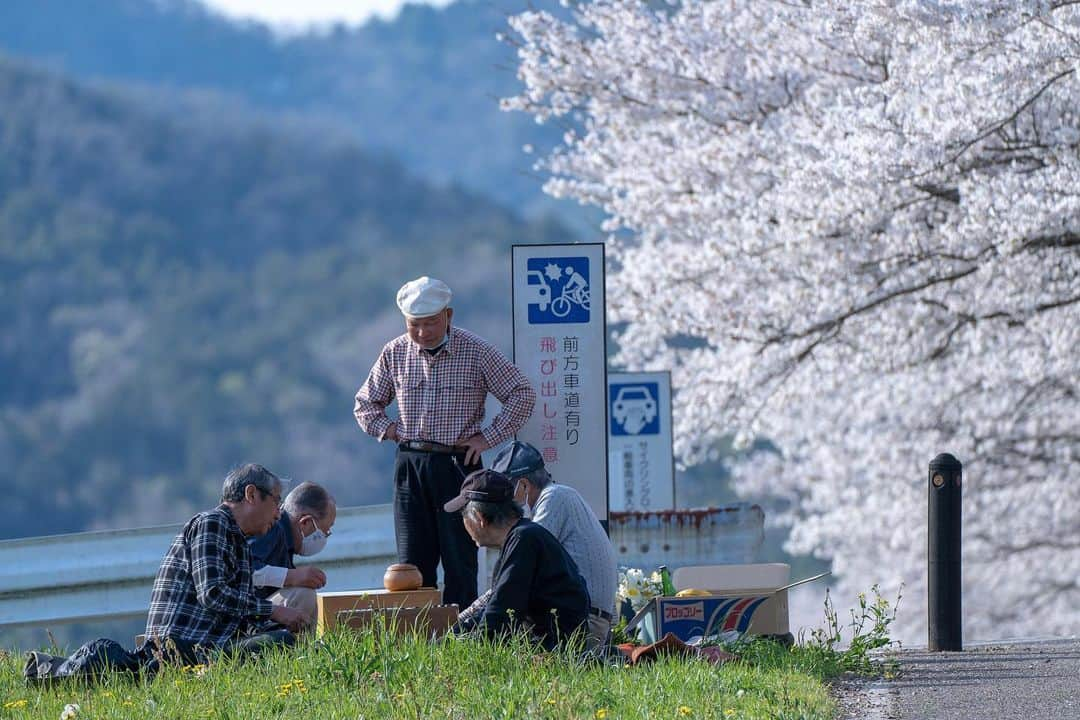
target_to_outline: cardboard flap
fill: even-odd
[[[831,571],[826,571],[817,575],[799,580],[774,590],[774,594],[800,585],[814,581],[832,574]]]
[[[657,601],[655,597],[647,602],[634,616],[626,625],[625,630],[629,631],[635,628],[653,608]]]

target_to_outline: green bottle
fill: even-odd
[[[661,565],[659,568],[661,579],[662,595],[667,597],[674,596],[676,593],[671,577],[671,575],[666,565]]]

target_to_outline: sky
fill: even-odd
[[[361,24],[375,14],[383,18],[392,18],[405,0],[200,0],[205,4],[226,15],[237,18],[260,20],[283,29],[300,30],[312,26],[326,25],[335,22],[342,22],[352,25]],[[425,2],[438,5],[448,4],[451,0],[412,0],[412,2]]]

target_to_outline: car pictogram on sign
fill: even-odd
[[[649,387],[645,385],[620,386],[612,404],[612,418],[623,430],[625,434],[636,435],[655,420],[657,415],[657,401]]]

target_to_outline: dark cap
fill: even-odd
[[[514,496],[514,485],[506,475],[491,469],[482,469],[470,473],[462,485],[459,495],[444,505],[444,510],[448,512],[458,512],[470,501],[494,503],[501,503],[512,500]]]
[[[528,443],[515,440],[497,454],[493,468],[509,477],[514,478],[529,474],[544,467],[544,462],[541,454],[535,447]]]

